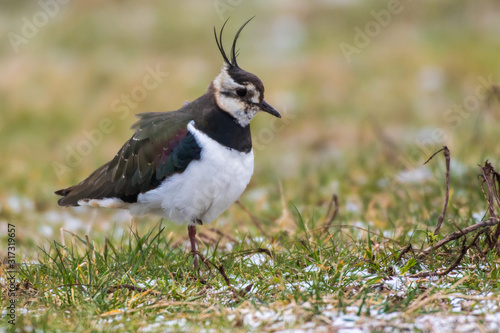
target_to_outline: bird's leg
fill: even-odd
[[[193,252],[194,258],[194,268],[197,269],[198,267],[198,259],[196,253],[195,255],[196,249],[196,226],[194,225],[188,225],[188,232],[191,245],[191,251]]]

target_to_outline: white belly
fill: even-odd
[[[223,146],[195,128],[192,121],[188,126],[188,130],[193,134],[202,149],[200,159],[192,161],[183,173],[170,176],[157,188],[138,196],[138,202],[129,207],[131,213],[135,215],[150,213],[160,215],[179,224],[194,223],[198,219],[207,224],[212,222],[236,200],[238,199],[248,184],[253,173],[254,163],[253,150],[248,153],[240,152]]]

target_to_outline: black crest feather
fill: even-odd
[[[229,59],[224,49],[222,39],[223,31],[229,19],[229,18],[225,21],[218,35],[215,26],[214,29],[214,34],[217,45],[225,63],[226,63],[231,67],[239,67],[236,60],[238,53],[236,47],[237,41],[241,33],[244,28],[255,16],[245,22],[239,29],[234,37],[232,46],[231,51],[231,59]]]

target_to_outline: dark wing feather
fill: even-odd
[[[77,185],[54,192],[64,197],[57,202],[62,206],[78,206],[78,201],[88,199],[119,198],[126,202],[135,202],[138,195],[159,186],[165,178],[177,172],[182,172],[193,159],[199,159],[201,150],[193,136],[187,131],[187,125],[193,118],[193,113],[187,107],[178,111],[170,112],[147,113],[139,114],[139,120],[131,127],[136,131],[131,139],[127,141],[112,160],[96,170],[87,178]]]

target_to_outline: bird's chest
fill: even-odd
[[[156,191],[161,199],[161,205],[166,217],[177,223],[192,223],[198,219],[205,223],[211,223],[236,200],[238,199],[248,184],[253,173],[254,165],[253,149],[249,152],[241,152],[237,150],[228,148],[220,144],[196,129],[191,124],[187,127],[195,137],[201,149],[200,159],[192,161],[182,174],[177,174],[168,178]]]
[[[203,216],[199,217],[206,222],[210,222],[231,205],[234,201],[238,199],[248,184],[253,173],[254,165],[253,151],[246,153],[236,151],[223,147],[210,147],[213,149],[206,149],[202,150],[201,159],[191,164],[188,168],[188,174],[191,178],[190,183],[191,192],[187,187],[185,190],[187,195],[192,196],[192,208]]]

